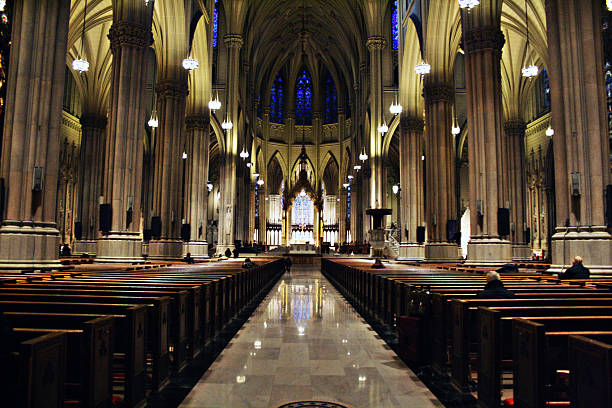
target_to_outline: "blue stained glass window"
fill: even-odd
[[[312,80],[310,74],[304,69],[297,79],[296,90],[296,121],[297,125],[312,125]]]
[[[212,45],[213,47],[217,47],[218,41],[218,10],[217,5],[218,1],[216,0],[213,15],[213,34]]]
[[[392,43],[393,49],[397,50],[399,47],[399,24],[398,7],[397,0],[393,1],[392,12]]]
[[[278,74],[275,80],[271,91],[270,110],[270,121],[276,123],[283,123],[283,94],[284,88],[282,76]]]
[[[257,112],[257,116],[261,118],[262,116],[262,107],[261,98],[261,94],[258,95]]]
[[[544,109],[547,109],[551,107],[550,89],[549,80],[548,74],[546,69],[542,69],[542,83],[544,95],[543,106]]]
[[[347,188],[347,219],[350,226],[351,210],[351,188],[350,184]]]
[[[325,86],[325,101],[326,105],[325,118],[325,123],[335,123],[338,121],[337,104],[337,92],[335,84],[331,74],[328,74]]]

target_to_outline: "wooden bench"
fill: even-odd
[[[570,388],[571,406],[579,408],[597,407],[606,408],[612,408],[612,334],[605,334],[601,333],[588,335],[570,335],[568,339],[570,380]]]

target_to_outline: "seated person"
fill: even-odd
[[[501,281],[498,272],[492,271],[487,273],[486,278],[487,282],[485,286],[483,291],[477,293],[477,298],[493,299],[497,299],[514,298],[515,296],[513,292],[506,289]]]
[[[518,273],[519,271],[517,267],[514,263],[508,263],[503,265],[496,271],[499,273]]]
[[[228,247],[225,251],[225,253],[224,253],[227,258],[230,258],[232,256],[232,252]]]
[[[247,269],[253,268],[258,266],[257,265],[257,264],[253,262],[252,262],[250,258],[246,258],[242,265],[242,268]]]
[[[589,279],[590,275],[589,269],[583,266],[582,259],[580,256],[576,256],[573,261],[573,266],[569,268],[563,273],[559,273],[559,279]]]
[[[191,257],[191,253],[189,252],[187,252],[187,253],[183,259],[184,262],[188,264],[194,264],[195,261],[194,258]]]

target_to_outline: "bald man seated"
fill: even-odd
[[[560,273],[559,276],[560,279],[587,279],[590,277],[590,273],[589,269],[584,266],[582,262],[584,262],[580,256],[576,256],[573,261],[573,265],[564,272],[566,273]]]
[[[486,277],[487,281],[483,291],[477,293],[477,298],[494,299],[501,299],[514,298],[515,296],[513,292],[506,289],[500,279],[500,275],[496,271],[488,272]]]

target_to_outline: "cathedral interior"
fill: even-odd
[[[180,262],[187,256],[202,264],[236,256],[268,257],[294,255],[293,262],[321,264],[319,257],[378,258],[417,265],[461,265],[475,270],[536,261],[548,273],[563,272],[579,255],[595,277],[612,277],[612,0],[0,0],[0,277],[20,271],[60,271],[66,258],[91,259],[101,268],[152,262]],[[327,287],[332,304],[351,290],[331,273]],[[279,304],[311,283],[278,289],[266,313]],[[385,210],[381,225],[372,225],[371,210]]]

